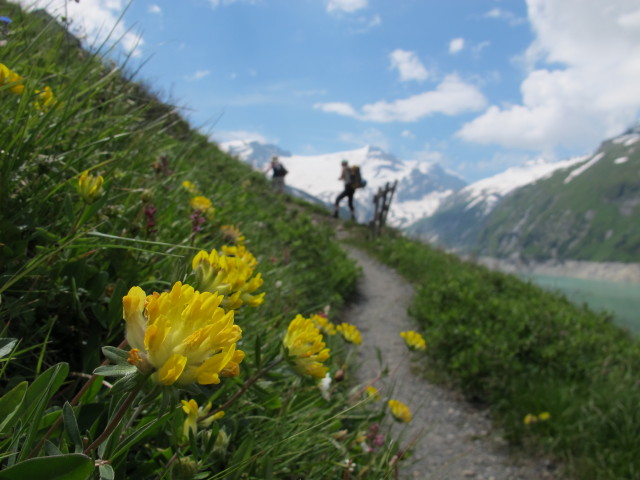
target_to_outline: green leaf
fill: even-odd
[[[130,365],[104,365],[96,368],[93,372],[93,374],[104,376],[124,376],[131,375],[137,371],[137,367]]]
[[[114,480],[115,478],[115,473],[111,465],[107,464],[99,465],[100,480]]]
[[[14,347],[17,342],[17,339],[11,338],[0,338],[0,358],[3,358],[10,354]]]
[[[83,447],[82,440],[78,426],[77,420],[73,409],[69,403],[65,402],[63,409],[63,420],[66,432],[70,441],[74,444],[76,453],[82,452]]]
[[[125,364],[129,367],[128,358],[129,352],[112,346],[106,346],[102,347],[102,351],[105,357],[113,363],[117,365],[121,365]]]
[[[117,395],[124,392],[128,392],[134,389],[139,387],[148,377],[142,374],[134,367],[134,371],[126,375],[125,375],[114,383],[110,391],[110,395]]]
[[[243,441],[230,460],[229,465],[240,467],[249,460],[253,447],[254,439],[251,435]],[[243,470],[242,468],[237,468],[229,478],[233,479],[237,479],[241,478]]]
[[[69,367],[67,363],[59,363],[49,368],[35,379],[29,387],[26,393],[24,404],[26,408],[25,417],[29,417],[42,401],[45,405],[61,386],[68,375]]]
[[[48,369],[36,378],[27,391],[21,408],[20,417],[24,420],[24,424],[27,430],[27,436],[22,445],[22,451],[20,454],[20,461],[25,458],[35,440],[36,434],[39,429],[43,414],[51,397],[56,393],[68,375],[69,367],[67,363],[59,363]]]
[[[145,437],[150,435],[157,431],[165,422],[173,416],[170,414],[165,414],[162,418],[155,419],[137,430],[122,443],[118,444],[117,448],[109,458],[112,462],[113,461],[122,454],[126,454],[130,447],[131,447],[137,443]]]
[[[24,381],[15,386],[0,399],[0,419],[2,419],[0,425],[0,432],[3,432],[11,427],[19,417],[15,415],[19,411],[27,389],[28,382]]]
[[[92,459],[85,455],[81,454],[70,454],[66,455],[33,458],[19,463],[0,472],[0,480],[15,480],[38,479],[45,478],[48,480],[85,480],[90,477],[94,469],[94,463]]]

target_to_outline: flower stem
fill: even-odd
[[[276,366],[285,359],[281,357],[282,358],[278,358],[271,363],[260,370],[245,382],[241,389],[239,390],[223,404],[217,408],[211,411],[206,415],[197,419],[198,422],[205,420],[205,419],[214,415],[220,411],[224,410],[232,404],[242,395],[261,377],[268,371]]]
[[[83,453],[86,455],[98,447],[111,435],[118,425],[126,413],[126,412],[133,402],[139,392],[139,388],[129,393],[129,394],[109,423],[105,429],[89,446],[84,449]]]

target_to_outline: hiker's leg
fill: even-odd
[[[339,205],[342,199],[348,195],[348,193],[346,189],[344,191],[339,194],[335,201],[334,214],[334,218],[338,218],[339,212]]]
[[[351,189],[350,189],[348,193],[348,203],[351,214],[351,219],[355,221],[355,211],[353,201],[355,190]]]

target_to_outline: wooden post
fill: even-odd
[[[381,234],[386,222],[386,220],[390,206],[397,184],[397,179],[391,186],[388,181],[383,188],[379,187],[378,191],[374,196],[374,213],[373,218],[370,223],[371,236],[375,238]]]

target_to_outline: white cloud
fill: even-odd
[[[509,25],[514,26],[520,25],[526,22],[526,19],[517,16],[512,12],[498,8],[494,8],[483,15],[487,18],[499,19],[506,21]]]
[[[408,81],[412,80],[421,81],[425,80],[428,76],[428,72],[419,59],[415,52],[397,49],[390,53],[391,68],[399,71],[401,81]]]
[[[184,76],[184,79],[188,81],[196,81],[201,79],[211,74],[209,70],[198,70],[193,73],[189,75]]]
[[[367,7],[368,0],[329,0],[327,4],[327,11],[330,12],[339,11],[343,11],[348,13],[352,13],[363,8]]]
[[[151,4],[148,8],[148,11],[153,14],[157,14],[160,15],[162,14],[162,10],[161,7],[155,4]]]
[[[416,137],[414,133],[412,131],[408,130],[404,130],[401,132],[401,136],[404,138],[411,139],[415,139]]]
[[[314,108],[319,109],[325,112],[330,113],[335,113],[341,115],[353,117],[357,117],[357,113],[353,107],[350,104],[342,102],[330,102],[328,103],[318,103],[314,105]]]
[[[346,143],[356,145],[356,146],[369,145],[375,146],[387,151],[390,150],[390,143],[387,137],[379,130],[374,128],[370,128],[359,133],[343,133],[338,136],[340,140]]]
[[[529,17],[536,39],[526,52],[530,71],[521,86],[522,104],[498,107],[493,105],[482,115],[463,126],[457,135],[466,140],[485,144],[494,143],[509,147],[526,148],[539,151],[564,147],[582,150],[592,148],[604,138],[619,133],[634,121],[640,111],[640,90],[637,85],[640,74],[640,32],[635,23],[640,17],[637,0],[562,0],[528,0]]]
[[[237,141],[239,140],[249,142],[256,141],[263,144],[269,144],[273,142],[263,135],[257,132],[242,130],[236,130],[234,131],[220,131],[213,134],[214,141],[222,142]]]
[[[31,10],[42,8],[56,18],[64,16],[72,20],[70,31],[90,46],[98,47],[105,42],[109,44],[119,42],[125,52],[134,57],[142,56],[141,47],[144,43],[142,37],[127,30],[120,17],[124,10],[127,2],[123,0],[96,0],[92,2],[69,2],[65,1],[55,2],[48,0],[18,0],[14,2],[20,4],[24,9]]]
[[[465,42],[463,38],[455,38],[450,41],[449,46],[449,53],[454,54],[459,53],[464,48]]]
[[[404,99],[400,99],[392,102],[382,101],[362,106],[361,112],[357,112],[349,103],[318,103],[313,107],[326,112],[335,113],[356,118],[360,120],[384,123],[389,122],[414,122],[433,114],[440,113],[447,115],[454,115],[465,112],[480,110],[486,105],[486,100],[480,91],[474,86],[463,81],[457,75],[449,75],[433,90],[421,93]]]

